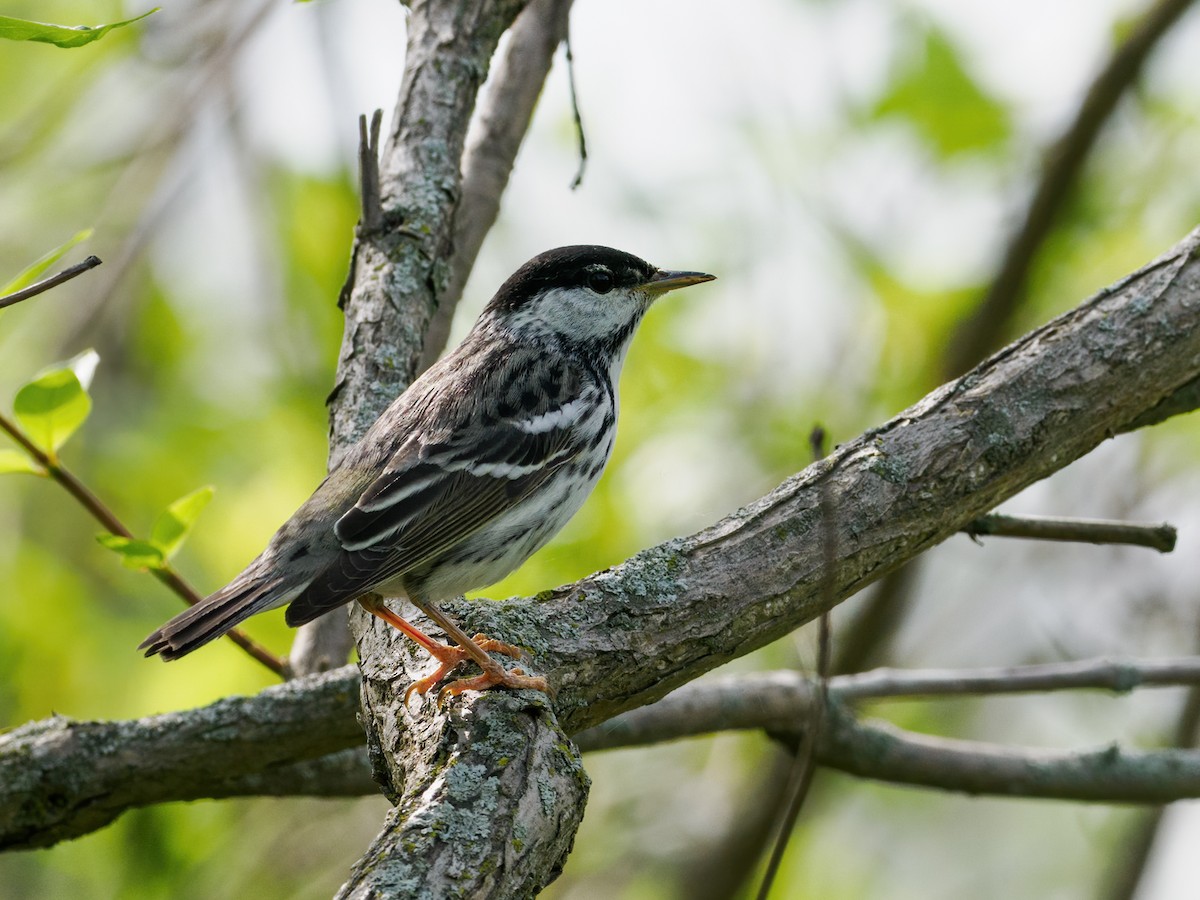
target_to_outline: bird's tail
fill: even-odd
[[[252,564],[245,572],[228,585],[173,618],[146,638],[139,646],[149,656],[159,655],[165,660],[174,660],[191,652],[226,633],[242,621],[262,611],[284,605],[303,589],[303,585],[288,590],[281,578],[264,578],[256,575]]]

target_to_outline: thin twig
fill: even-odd
[[[59,461],[46,453],[34,444],[15,422],[0,412],[0,430],[4,431],[62,487],[111,533],[131,539],[135,536],[100,499],[97,495]],[[286,664],[261,645],[236,628],[226,634],[237,645],[259,662],[281,677],[287,678],[289,673]],[[204,596],[196,590],[165,560],[161,567],[148,570],[159,580],[190,605],[196,605]]]
[[[82,262],[63,270],[56,274],[16,292],[0,297],[0,309],[14,305],[57,286],[76,277],[81,274],[102,264],[101,260],[96,255],[90,255]]]
[[[1036,516],[1014,516],[992,513],[972,520],[961,531],[973,538],[980,536],[1015,537],[1055,541],[1101,544],[1117,544],[1146,547],[1165,553],[1171,552],[1176,545],[1177,531],[1171,524],[1148,525],[1110,520],[1077,519]]]
[[[842,701],[869,699],[933,697],[1041,692],[1078,689],[1099,689],[1123,694],[1139,687],[1158,687],[1200,684],[1200,656],[1153,660],[1125,659],[1097,660],[964,670],[908,670],[878,669],[858,674],[836,676],[830,680],[830,692]]]
[[[808,795],[815,769],[815,749],[820,739],[829,696],[829,678],[832,654],[831,617],[829,610],[835,605],[834,573],[837,556],[837,530],[836,511],[830,488],[830,481],[836,462],[822,477],[819,486],[819,507],[821,516],[822,572],[822,603],[825,610],[819,618],[816,704],[804,727],[800,729],[801,740],[796,750],[792,770],[784,796],[786,800],[782,807],[776,837],[758,894],[758,900],[766,900],[776,877],[800,811]],[[824,429],[818,425],[810,433],[810,442],[814,463],[826,457]]]
[[[575,75],[574,59],[569,29],[568,30],[564,42],[571,107],[579,145],[579,165],[575,176],[570,186],[573,191],[581,185],[583,179],[588,157],[586,138],[579,106]]]

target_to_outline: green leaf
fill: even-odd
[[[89,239],[93,233],[93,229],[80,230],[66,242],[47,253],[26,268],[0,289],[0,297],[23,289],[36,281],[53,265],[75,246]]]
[[[0,15],[0,39],[49,43],[62,48],[72,48],[86,45],[103,37],[111,30],[129,25],[156,12],[158,7],[140,16],[119,22],[94,26],[64,26],[38,22]]]
[[[213,497],[214,489],[209,485],[186,495],[173,503],[158,517],[152,529],[150,544],[157,548],[165,559],[173,555],[183,543],[201,512]]]
[[[1012,126],[1008,108],[988,93],[974,80],[964,64],[959,50],[942,31],[926,23],[920,23],[916,51],[901,60],[886,92],[876,102],[870,114],[873,119],[904,118],[944,159],[966,153],[1001,149],[1011,136]]]
[[[14,400],[14,414],[29,438],[35,445],[53,458],[57,451],[84,422],[91,410],[92,402],[75,371],[68,366],[46,372],[19,390]]]
[[[109,533],[102,533],[97,536],[98,542],[122,556],[122,563],[129,568],[137,570],[162,568],[165,563],[164,555],[160,549],[147,541],[129,538]]]
[[[13,473],[27,473],[45,476],[46,472],[24,453],[13,449],[0,450],[0,474]]]

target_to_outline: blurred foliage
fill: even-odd
[[[899,119],[917,131],[923,141],[946,160],[964,154],[986,152],[1000,154],[1012,133],[1009,110],[970,75],[962,53],[946,33],[929,20],[917,18],[905,29],[908,45],[899,53],[884,92],[869,109],[869,117],[877,121]]]
[[[697,45],[630,33],[621,13],[580,4],[576,16],[612,17],[574,31],[592,157],[583,189],[567,195],[576,144],[564,92],[548,89],[499,222],[462,306],[464,323],[524,256],[556,241],[604,239],[670,264],[717,271],[721,281],[656,307],[638,334],[622,380],[622,426],[609,471],[582,512],[549,547],[485,597],[532,592],[581,577],[657,541],[703,527],[807,465],[814,422],[841,442],[903,409],[937,383],[941,350],[982,292],[1037,173],[1040,154],[1066,120],[1129,11],[1106,6],[1057,27],[1056,69],[1023,44],[1028,28],[998,33],[984,11],[949,13],[932,3],[833,4],[760,0],[735,17],[715,3],[682,22],[667,4],[647,4],[637,15],[694,32]],[[12,279],[56,246],[64,263],[95,252],[104,266],[0,316],[0,407],[49,365],[94,346],[99,354],[87,419],[62,447],[62,459],[110,505],[201,589],[218,588],[249,560],[322,478],[326,453],[325,408],[342,327],[337,304],[357,212],[352,142],[313,151],[330,128],[351,135],[361,99],[349,83],[384,65],[366,46],[385,4],[265,4],[186,0],[69,54],[31,43],[5,44],[0,59],[0,138],[0,280]],[[1193,416],[1115,443],[1022,498],[1025,511],[1176,520],[1181,548],[1165,561],[1099,550],[950,542],[932,555],[916,612],[889,644],[894,665],[999,664],[1077,656],[1192,652],[1194,608],[1197,421]],[[201,704],[268,685],[275,679],[226,640],[168,666],[137,654],[136,643],[180,607],[174,595],[96,543],[96,525],[52,482],[9,473],[0,483],[0,728],[57,713],[84,718],[130,717]],[[1088,895],[1129,816],[1112,810],[946,797],[821,775],[786,862],[777,896],[841,898]],[[49,850],[0,856],[0,897],[329,897],[376,830],[385,804],[363,801],[270,800],[196,803],[135,811],[99,833]],[[997,343],[1040,323],[1162,251],[1200,219],[1198,82],[1184,53],[1169,52],[1120,107],[1036,264],[1020,314]],[[725,735],[651,750],[600,754],[587,761],[596,785],[575,853],[549,897],[678,897],[688,861],[722,852],[724,831],[774,753],[765,737]],[[917,730],[1037,744],[1155,741],[1170,720],[1173,701],[1139,693],[1117,705],[1098,698],[996,703],[878,704],[869,711]],[[25,0],[5,12],[52,21],[120,21],[147,9],[110,0]],[[737,671],[812,662],[804,635],[731,663]],[[245,630],[281,654],[291,638],[279,614],[257,617]],[[206,483],[218,487],[202,518],[173,504]],[[643,101],[652,107],[654,130],[625,123]],[[21,468],[11,446],[0,441],[0,474]],[[615,72],[609,39],[627,45],[628,61]],[[853,600],[837,613],[840,628],[858,611]]]

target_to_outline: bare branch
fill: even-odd
[[[369,233],[375,232],[382,226],[383,216],[379,170],[379,141],[382,119],[382,110],[376,109],[372,115],[369,127],[365,116],[360,116],[359,121],[360,140],[359,146],[360,195],[362,212],[361,227]]]
[[[0,309],[7,308],[53,288],[72,279],[85,272],[102,264],[101,260],[96,255],[90,255],[82,262],[63,270],[56,274],[33,284],[23,289],[4,296],[0,296]]]
[[[1161,803],[1200,795],[1200,752],[1192,750],[1131,751],[1112,745],[1098,750],[1079,752],[1007,747],[914,734],[883,724],[866,724],[856,721],[839,700],[830,698],[828,721],[816,748],[820,764],[865,778],[966,793],[1111,803]],[[686,686],[652,707],[633,710],[575,738],[584,750],[650,744],[732,728],[758,728],[779,732],[813,711],[813,688],[794,673],[781,673],[708,680]]]
[[[1099,544],[1118,544],[1146,547],[1167,554],[1175,548],[1177,530],[1169,524],[1149,525],[1117,521],[1061,518],[1037,516],[1014,516],[992,513],[980,517],[967,524],[961,531],[972,537],[985,536],[1016,537],[1042,540]]]
[[[202,709],[124,722],[75,722],[61,717],[30,723],[0,736],[0,848],[43,847],[102,827],[128,808],[162,801],[217,796],[234,773],[244,779],[270,771],[275,764],[315,758],[362,742],[362,730],[356,723],[357,691],[349,669],[268,688],[254,697],[224,699]]]
[[[569,88],[570,92],[572,115],[578,139],[579,161],[576,174],[570,186],[573,191],[582,184],[588,157],[586,136],[579,105],[575,74],[574,57],[569,31],[564,38]]]
[[[1138,688],[1200,684],[1200,656],[1160,660],[1095,660],[970,670],[904,670],[878,669],[866,673],[838,676],[831,680],[831,691],[843,702],[865,699],[972,696],[1081,689],[1100,689],[1122,694]]]

